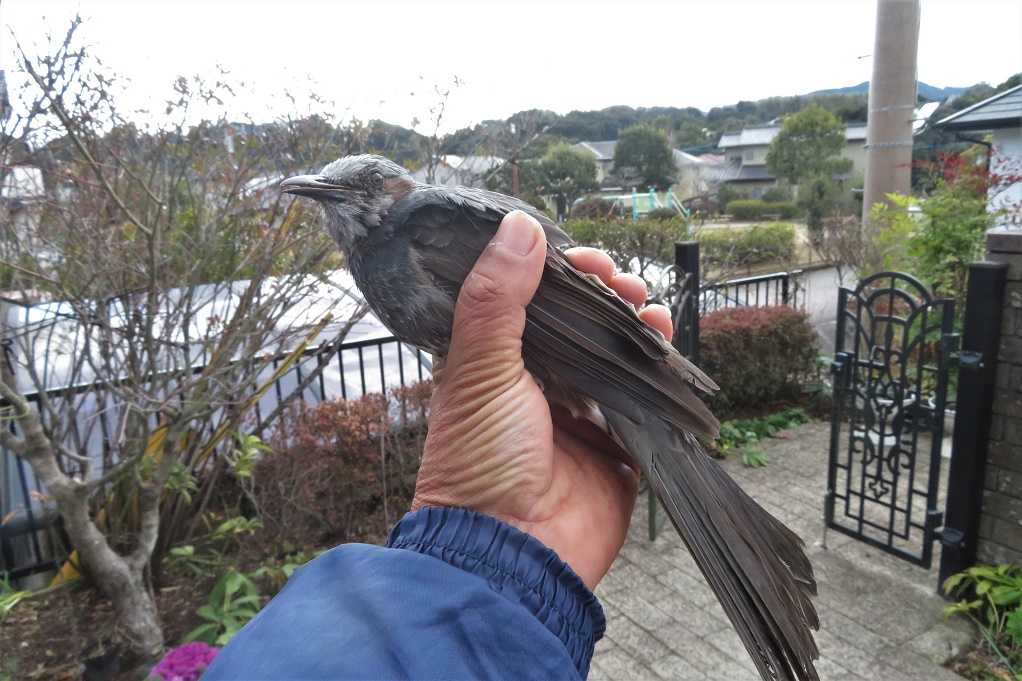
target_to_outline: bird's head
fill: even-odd
[[[342,249],[349,252],[358,241],[380,225],[391,205],[414,187],[414,181],[405,169],[384,157],[369,154],[344,157],[325,166],[319,174],[294,176],[283,181],[280,186],[283,192],[315,199],[324,209],[330,234]]]

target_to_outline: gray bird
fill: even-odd
[[[543,278],[527,311],[522,350],[525,366],[544,388],[549,399],[583,415],[597,407],[605,429],[640,466],[765,680],[819,681],[813,662],[819,655],[811,630],[820,626],[811,598],[817,587],[800,538],[751,499],[703,450],[696,436],[715,438],[719,423],[692,390],[713,392],[715,384],[637,316],[636,311],[593,277],[573,269],[559,249],[572,244],[570,238],[538,210],[514,198],[479,189],[439,187],[416,183],[404,168],[380,156],[362,155],[340,158],[315,175],[295,176],[282,182],[282,191],[317,200],[325,210],[327,230],[345,254],[353,277],[375,313],[397,338],[440,356],[446,355],[459,288],[506,214],[517,209],[534,216],[544,228],[548,244]]]

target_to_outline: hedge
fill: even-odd
[[[756,199],[740,199],[729,202],[726,206],[726,212],[736,219],[743,220],[753,220],[760,219],[764,213],[765,204],[762,200]]]
[[[806,313],[787,306],[769,307],[742,307],[717,310],[700,319],[700,366],[721,388],[709,401],[718,416],[724,416],[739,409],[761,408],[780,401],[798,397],[804,384],[814,375],[818,350],[817,336]]]
[[[795,203],[788,201],[779,201],[777,202],[770,202],[766,203],[767,208],[765,212],[765,215],[776,214],[782,219],[794,219],[800,215],[802,211]]]
[[[782,201],[768,202],[758,199],[742,199],[729,202],[726,207],[726,212],[736,219],[741,220],[759,220],[768,215],[779,215],[781,219],[793,219],[802,212],[797,205],[789,201]]]
[[[795,230],[792,224],[784,223],[768,223],[754,226],[748,229],[733,229],[727,228],[704,230],[697,236],[700,246],[703,260],[709,265],[720,267],[745,266],[762,263],[790,259],[795,252]]]
[[[630,219],[570,219],[561,226],[577,244],[601,248],[608,253],[622,271],[630,271],[633,258],[638,261],[640,276],[644,276],[645,268],[652,263],[669,263],[673,261],[674,243],[688,239],[688,223],[680,216],[676,215],[668,219],[645,219],[634,221]]]

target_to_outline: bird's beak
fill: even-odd
[[[280,187],[282,192],[300,196],[304,196],[322,200],[327,198],[338,199],[343,199],[348,192],[347,188],[329,183],[322,176],[314,175],[298,175],[286,179],[281,182]]]

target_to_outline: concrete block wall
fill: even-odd
[[[992,419],[978,552],[980,563],[1014,563],[1022,565],[1022,229],[997,228],[987,234],[987,260],[1008,264],[1008,280],[1002,321],[995,394]]]

